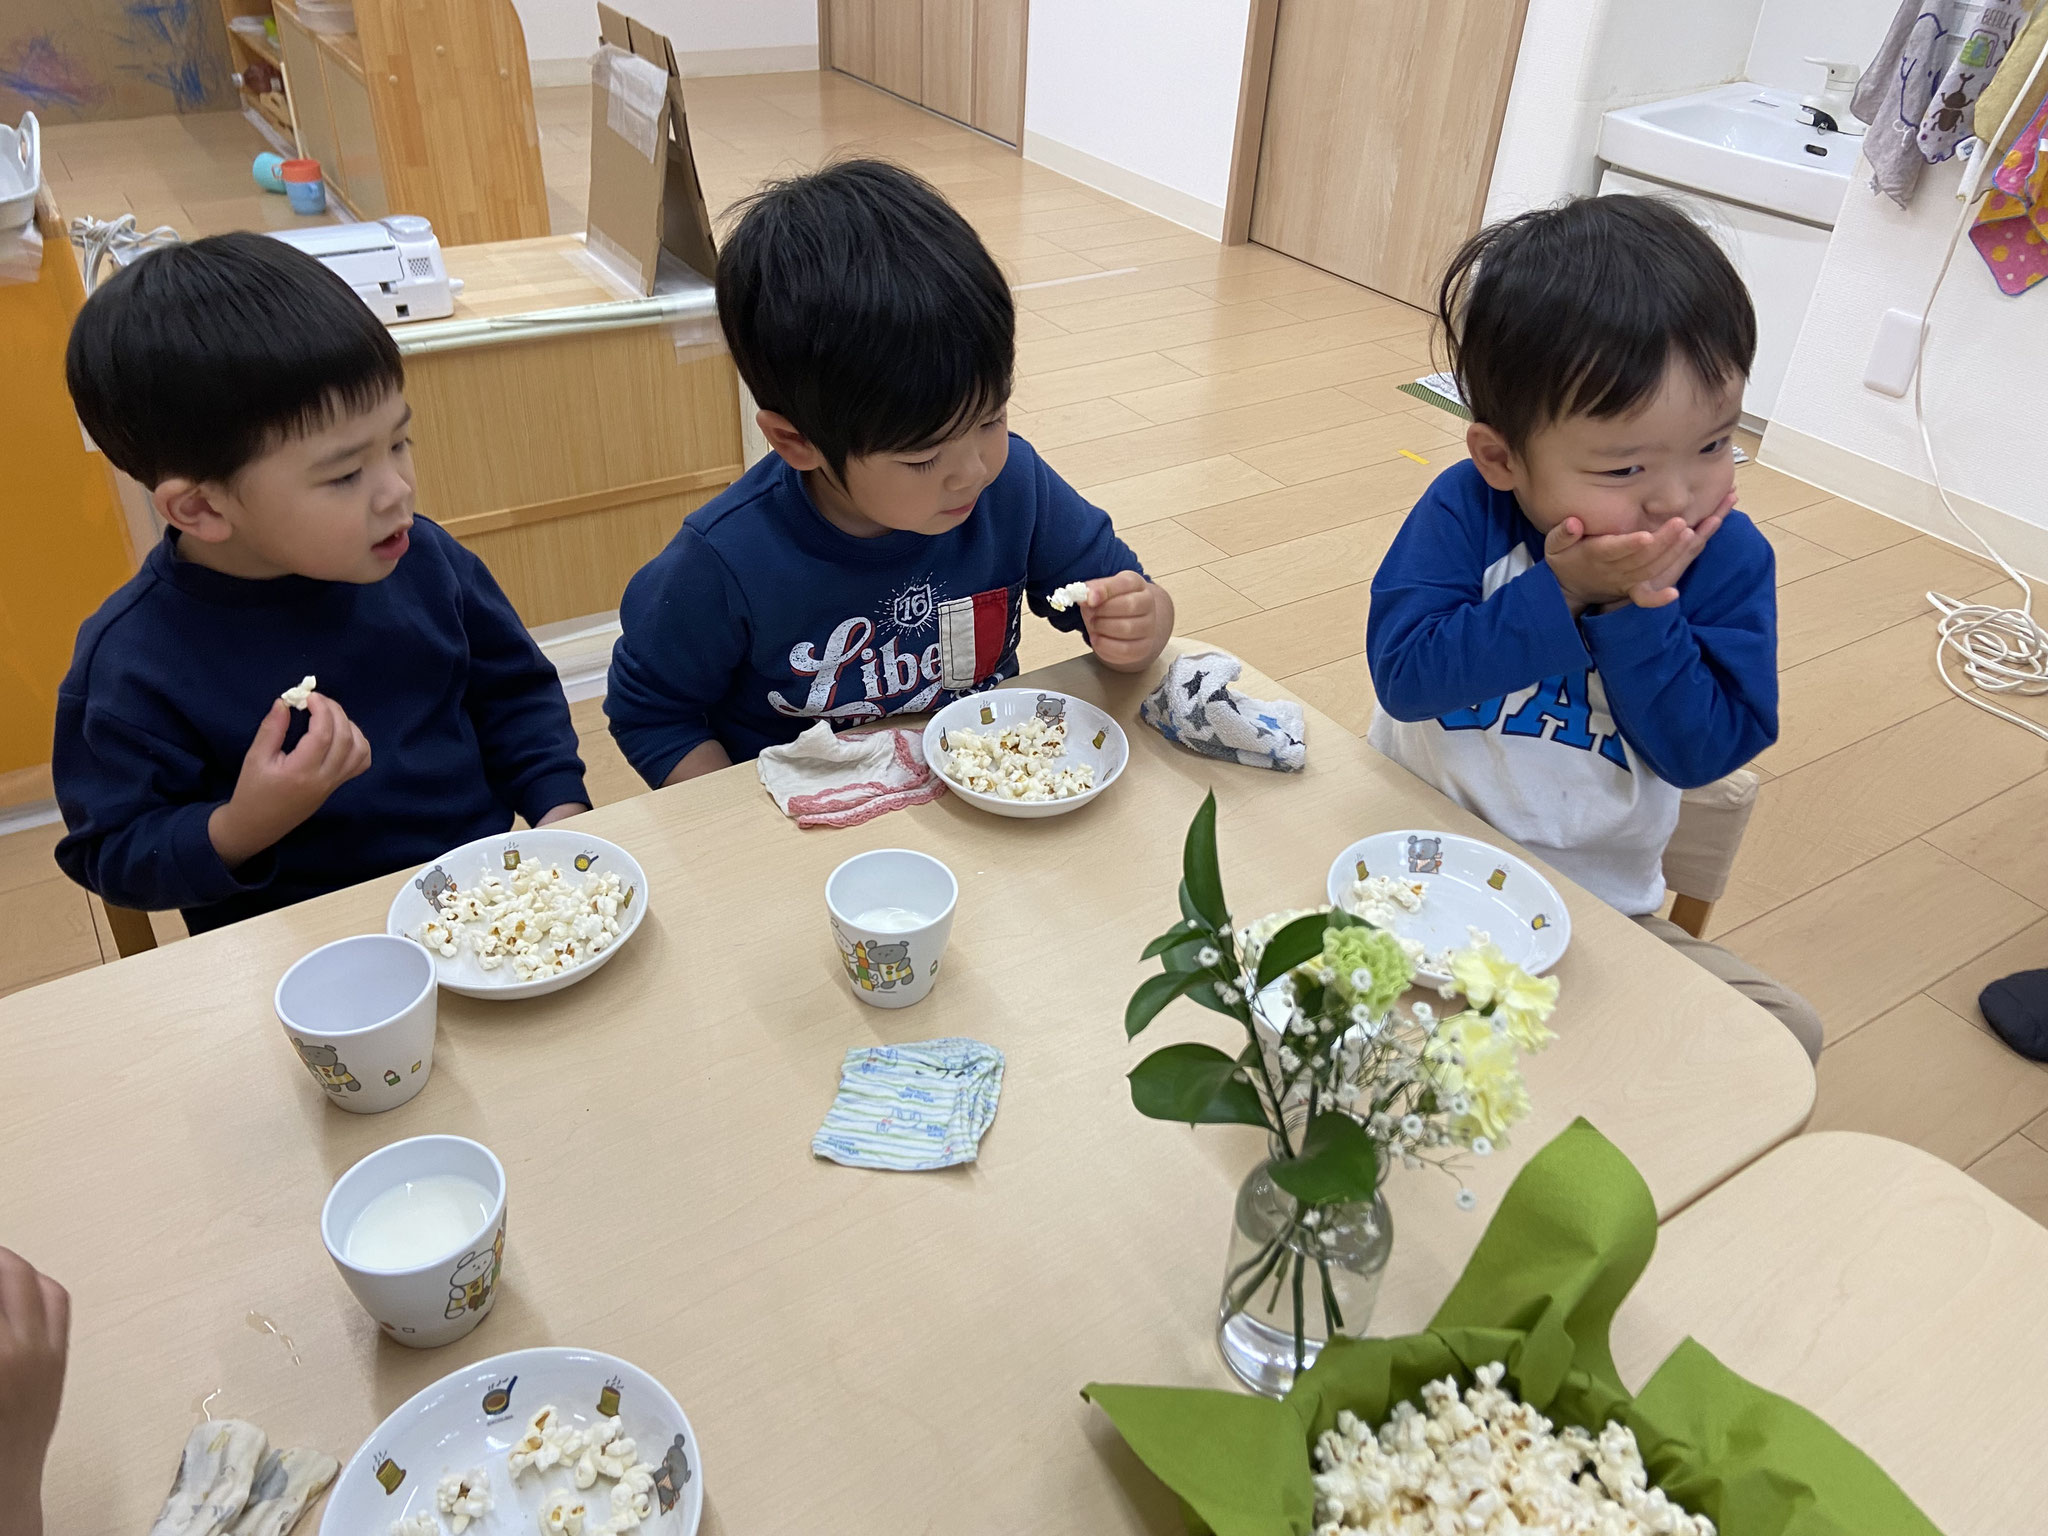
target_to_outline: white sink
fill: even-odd
[[[1606,112],[1598,143],[1598,157],[1617,169],[1829,228],[1833,227],[1861,147],[1861,138],[1812,129],[1800,120],[1798,95],[1742,81],[1699,93]]]

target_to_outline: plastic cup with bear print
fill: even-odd
[[[414,939],[371,933],[335,941],[305,955],[284,974],[274,993],[274,1010],[301,1062],[332,1104],[354,1113],[375,1113],[402,1106],[421,1091],[431,1073],[437,1018],[436,970],[431,955]]]
[[[837,867],[826,881],[826,899],[835,945],[855,997],[875,1007],[900,1008],[920,1002],[933,988],[951,929],[958,893],[957,881],[947,866],[925,854],[903,849],[880,849],[857,855]]]
[[[370,1154],[344,1173],[328,1195],[321,1213],[322,1237],[329,1254],[361,1306],[392,1341],[413,1348],[432,1348],[463,1338],[483,1320],[495,1302],[505,1243],[506,1187],[504,1169],[494,1154],[477,1142],[452,1135],[428,1135],[400,1141]]]

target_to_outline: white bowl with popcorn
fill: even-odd
[[[1482,932],[1515,964],[1532,976],[1542,975],[1562,957],[1571,939],[1570,913],[1554,884],[1520,857],[1480,840],[1437,830],[1405,829],[1374,834],[1348,846],[1334,858],[1325,883],[1329,902],[1416,946],[1419,980],[1436,986],[1448,981],[1445,957]]]
[[[459,1369],[416,1394],[384,1420],[358,1450],[334,1484],[320,1527],[322,1536],[485,1536],[497,1531],[549,1536],[695,1536],[705,1500],[700,1448],[687,1418],[671,1394],[643,1370],[597,1351],[550,1347],[502,1354]]]
[[[1129,761],[1129,742],[1119,724],[1098,706],[1068,695],[1035,689],[999,689],[958,698],[934,714],[924,730],[923,751],[948,788],[968,804],[1001,816],[1030,819],[1061,815],[1085,805],[1115,782]]]
[[[419,940],[434,958],[440,987],[478,998],[507,999],[539,996],[581,981],[604,965],[635,933],[648,906],[648,879],[635,859],[615,844],[565,827],[515,830],[462,845],[409,876],[390,904],[386,932]]]

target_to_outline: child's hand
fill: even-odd
[[[0,1247],[0,1529],[32,1535],[41,1531],[40,1494],[44,1459],[58,1416],[68,1347],[69,1298],[64,1289],[9,1250]]]
[[[537,828],[546,827],[560,821],[589,810],[590,806],[581,802],[566,802],[555,806],[548,811],[533,825]]]
[[[273,703],[248,750],[231,799],[212,813],[208,826],[210,840],[231,870],[263,851],[313,815],[335,790],[372,766],[369,742],[333,700],[315,692],[308,701],[309,726],[290,753],[282,750],[291,710],[281,700]]]
[[[1149,665],[1159,654],[1170,632],[1172,619],[1171,599],[1136,570],[1128,570],[1088,582],[1088,593],[1081,605],[1092,650],[1104,664],[1116,670],[1135,671]]]
[[[1694,527],[1675,516],[1654,532],[1587,536],[1578,518],[1568,518],[1545,537],[1545,558],[1575,616],[1589,609],[1628,602],[1652,609],[1678,600],[1677,581],[1720,526],[1735,497],[1732,491],[1719,510]]]

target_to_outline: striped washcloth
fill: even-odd
[[[975,1160],[979,1141],[995,1116],[1005,1061],[996,1049],[967,1038],[947,1038],[912,1044],[859,1048],[846,1052],[838,1095],[813,1141],[813,1155],[850,1166],[902,1171],[936,1169]]]

